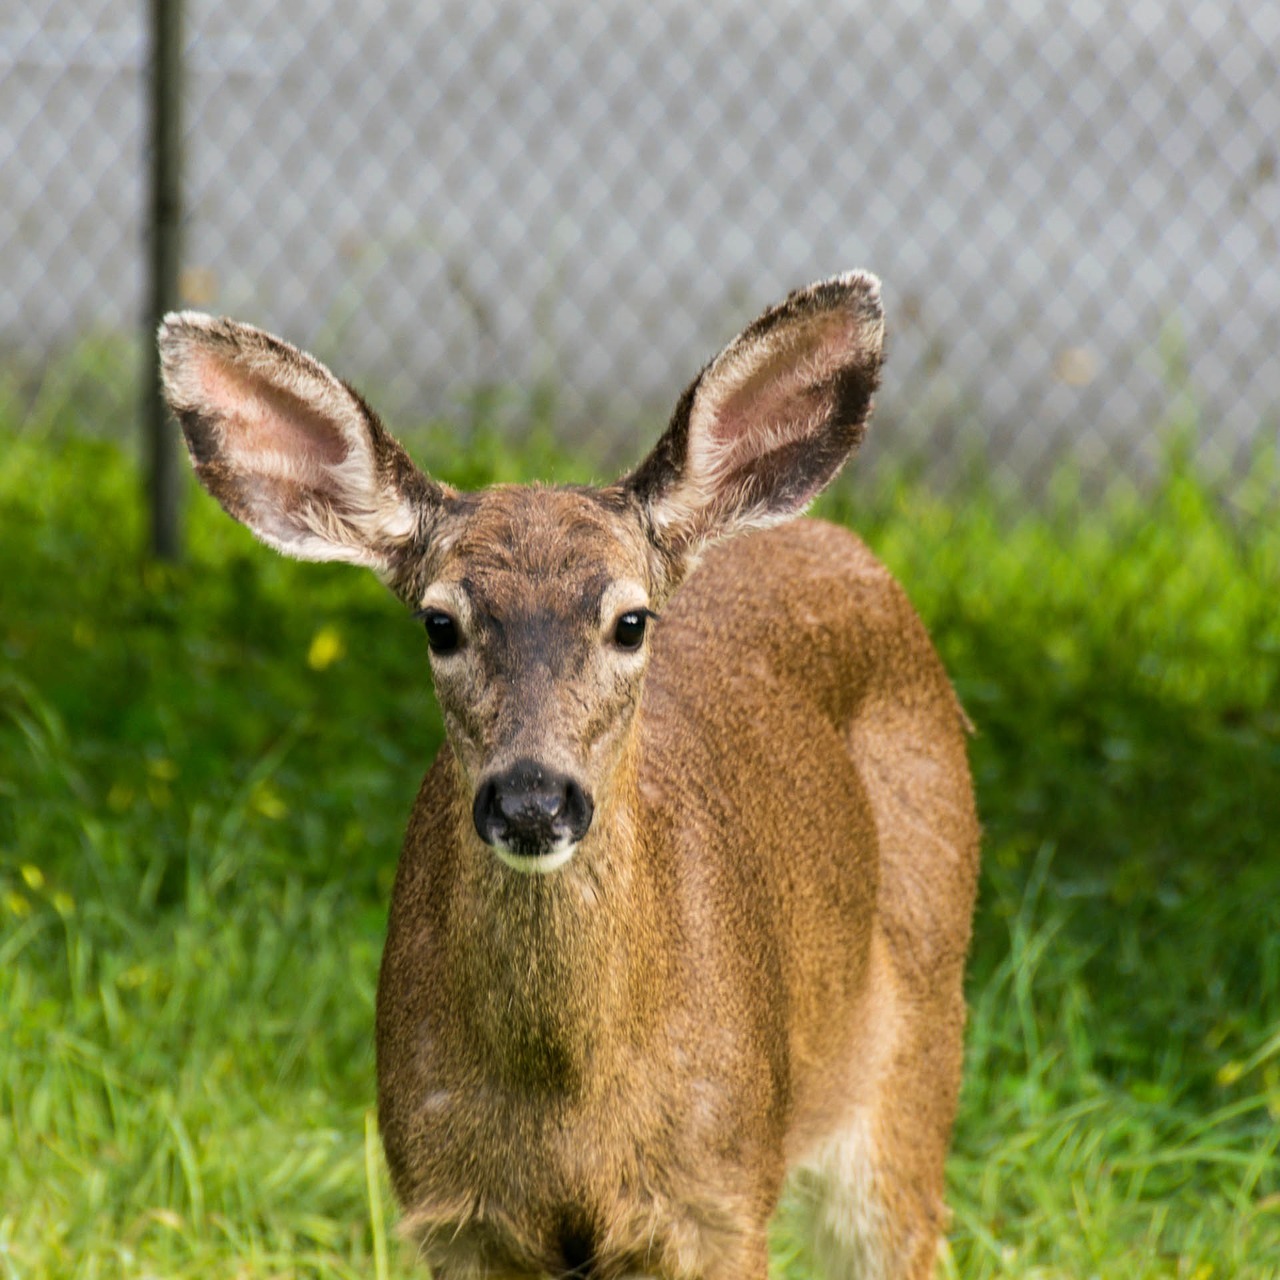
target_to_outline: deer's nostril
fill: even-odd
[[[586,792],[573,779],[567,779],[566,783],[563,810],[566,821],[570,824],[575,840],[581,839],[589,827],[593,812],[593,804]]]
[[[503,821],[497,805],[497,791],[495,782],[491,779],[482,784],[477,791],[473,805],[473,821],[478,834],[485,843],[492,845],[498,837],[499,827]]]
[[[486,780],[477,791],[473,807],[473,819],[479,837],[488,844],[516,851],[527,856],[536,856],[580,840],[589,826],[593,810],[591,799],[581,786],[570,777],[544,768],[531,761],[521,761]]]

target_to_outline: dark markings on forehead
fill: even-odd
[[[472,580],[460,583],[471,599],[475,625],[491,658],[509,675],[543,668],[554,678],[562,678],[580,671],[592,646],[591,639],[599,614],[600,591],[583,591],[580,602],[550,591],[540,592],[536,589],[488,595]]]
[[[499,604],[499,598],[509,601],[512,618],[530,618],[534,616],[549,619],[569,610],[577,617],[588,617],[596,621],[602,621],[600,609],[603,597],[612,580],[606,572],[595,572],[576,585],[561,579],[544,583],[510,572],[524,590],[503,592],[501,580],[507,573],[487,574],[483,581],[474,575],[465,575],[457,584],[467,596],[476,615],[502,631],[504,620]]]
[[[582,645],[577,641],[577,630],[569,620],[552,610],[534,609],[517,615],[507,621],[503,646],[506,660],[510,671],[544,669],[554,678],[561,678],[582,667]]]

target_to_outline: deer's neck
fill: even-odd
[[[575,1093],[603,1087],[635,1051],[638,1029],[654,1025],[653,1015],[670,951],[661,938],[661,870],[653,861],[638,810],[634,744],[615,772],[610,794],[599,804],[590,830],[568,865],[547,875],[513,873],[488,850],[467,848],[459,866],[451,923],[455,936],[448,952],[457,959],[452,981],[486,1070],[498,1069],[510,1085]]]

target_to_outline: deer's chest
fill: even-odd
[[[761,1152],[735,1150],[741,1131],[723,1130],[709,1143],[705,1123],[715,1110],[707,1083],[701,1116],[674,1112],[661,1101],[661,1092],[643,1097],[610,1094],[589,1105],[549,1105],[547,1099],[521,1099],[496,1088],[474,1090],[463,1100],[442,1089],[425,1098],[414,1139],[420,1162],[416,1185],[407,1202],[406,1226],[428,1262],[444,1274],[492,1271],[501,1275],[611,1277],[638,1274],[675,1278],[722,1271],[738,1254],[774,1189],[760,1184]]]

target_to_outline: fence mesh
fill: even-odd
[[[892,347],[871,453],[924,456],[943,473],[973,450],[1032,494],[1064,454],[1104,482],[1147,472],[1171,420],[1193,423],[1199,460],[1212,471],[1238,467],[1258,443],[1274,442],[1280,393],[1280,6],[1213,2],[1105,4],[791,2],[739,7],[724,0],[400,0],[374,7],[347,0],[187,0],[185,297],[189,304],[246,318],[312,348],[364,388],[396,424],[458,412],[481,389],[518,424],[536,391],[567,432],[607,454],[630,457],[689,377],[745,321],[792,286],[855,265],[883,276]],[[0,346],[20,375],[55,367],[125,429],[136,419],[145,230],[145,12],[132,0],[40,0],[0,24]]]

